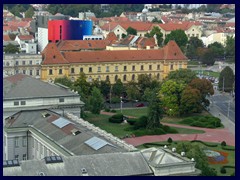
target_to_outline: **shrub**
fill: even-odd
[[[226,174],[226,169],[223,167],[221,167],[220,171],[222,174]]]
[[[221,144],[221,146],[226,146],[227,145],[225,141],[222,141]]]
[[[113,116],[109,118],[109,122],[115,123],[119,123],[123,122],[123,114],[117,114],[113,115]]]
[[[134,125],[135,129],[145,128],[147,125],[147,118],[148,120],[147,116],[141,116],[136,122]]]
[[[137,120],[135,119],[128,119],[127,121],[130,125],[134,125],[135,124]]]
[[[110,112],[110,109],[109,108],[105,108],[105,112]]]
[[[116,113],[116,110],[112,109],[113,110],[109,110],[111,111],[109,112]]]
[[[173,141],[171,137],[169,137],[167,141],[168,143],[172,143]]]

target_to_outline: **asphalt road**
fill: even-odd
[[[211,106],[216,106],[221,113],[225,116],[229,118],[231,121],[235,123],[235,102],[231,96],[229,95],[219,94],[215,94],[217,95],[213,95],[210,99],[211,101],[211,105],[210,107],[211,109]]]

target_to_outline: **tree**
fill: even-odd
[[[127,35],[137,35],[137,30],[131,27],[128,27],[126,31],[127,31]]]
[[[218,87],[220,91],[229,92],[233,91],[234,83],[235,79],[233,71],[229,66],[226,66],[221,72],[219,78],[219,82]]]
[[[158,26],[154,26],[150,32],[150,33],[145,34],[146,37],[152,37],[156,36],[158,46],[162,46],[163,38],[163,34]]]
[[[91,96],[89,96],[88,101],[89,110],[94,114],[100,114],[100,112],[104,105],[104,99],[99,89],[95,87],[93,87],[91,94]]]
[[[224,55],[224,48],[222,44],[217,42],[215,42],[213,43],[208,45],[208,48],[212,50],[210,51],[214,54],[214,58],[217,58],[225,56]]]
[[[123,84],[120,79],[116,79],[118,80],[114,83],[116,84],[113,84],[112,93],[117,96],[120,97],[122,94],[124,90],[124,88]]]
[[[215,94],[214,93],[213,86],[211,82],[210,81],[206,79],[202,79],[196,78],[197,79],[193,79],[189,85],[191,88],[199,90],[199,91],[201,95],[201,104],[204,106],[208,107],[209,105],[210,104],[208,99],[207,98],[206,100],[207,96]]]
[[[189,69],[181,69],[174,71],[170,72],[166,78],[166,80],[171,80],[180,81],[186,84],[189,84],[193,79],[197,78],[196,73],[193,71]]]
[[[146,89],[147,88],[151,86],[151,78],[146,74],[140,74],[138,77],[138,85],[141,93],[143,93]]]
[[[100,84],[99,90],[100,88],[102,95],[103,93],[103,96],[107,97],[110,92],[111,86],[110,81],[104,80],[106,81],[101,81]]]
[[[210,65],[214,65],[215,61],[215,55],[212,49],[206,49],[202,55],[200,56],[200,60],[202,63],[203,64]]]
[[[34,9],[31,5],[25,13],[25,17],[28,18],[32,18],[34,14]]]
[[[163,112],[160,102],[160,100],[156,97],[154,101],[149,104],[148,109],[148,115],[147,124],[146,128],[148,129],[152,129],[159,128],[160,126],[160,118],[161,120],[163,116]]]
[[[70,88],[71,88],[73,84],[74,83],[70,80],[71,79],[66,76],[65,76],[61,78],[55,78],[54,83],[56,83],[54,84],[59,83]]]
[[[201,47],[202,49],[204,46],[204,45],[202,41],[203,40],[201,40],[197,37],[190,37],[190,39],[189,39],[186,51],[186,55],[190,60],[191,58],[196,59],[197,57],[197,48]]]
[[[166,36],[164,43],[167,44],[170,40],[174,40],[184,53],[184,50],[187,44],[188,40],[188,38],[184,31],[179,29],[179,30],[170,31],[172,32]]]
[[[14,45],[10,43],[4,48],[4,52],[7,54],[15,53],[19,53],[19,48]]]
[[[231,36],[227,36],[226,45],[225,50],[226,48],[226,56],[232,57],[230,59],[233,61],[235,61],[235,37]]]
[[[164,108],[166,113],[171,116],[179,115],[180,113],[179,109],[180,107],[181,99],[181,95],[185,87],[185,84],[182,83],[177,81],[172,80],[168,80],[162,83],[161,89],[159,93],[159,97],[162,102]]]
[[[137,86],[137,83],[133,81],[131,81],[127,84],[126,88],[126,92],[129,100],[130,99],[131,101],[136,100],[140,98],[140,94],[139,90]]]
[[[187,86],[182,93],[181,97],[180,114],[196,113],[201,112],[203,108],[201,104],[201,95],[199,90],[197,89],[193,89],[192,87],[188,86]]]

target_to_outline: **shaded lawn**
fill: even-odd
[[[127,109],[122,109],[122,112],[124,115],[136,117],[146,116],[147,114],[148,108],[146,107],[141,107],[137,108]],[[116,110],[117,113],[121,113],[121,110]]]

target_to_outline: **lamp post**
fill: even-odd
[[[122,97],[120,97],[121,101],[120,100],[120,104],[121,114],[122,112]]]

